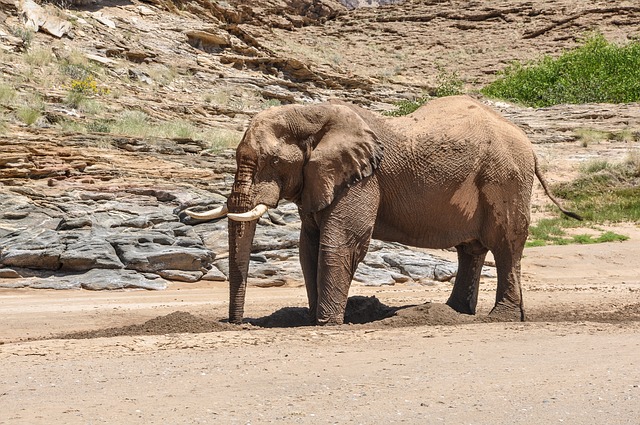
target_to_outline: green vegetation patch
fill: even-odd
[[[573,132],[576,138],[581,144],[583,147],[587,147],[592,144],[604,141],[616,141],[630,143],[640,141],[640,131],[629,128],[617,131],[605,131],[587,128],[576,128]]]
[[[519,103],[534,107],[544,107],[558,104],[605,103],[627,103],[640,101],[640,42],[635,41],[624,45],[609,43],[601,34],[590,36],[582,45],[555,58],[547,56],[539,60],[525,64],[518,62],[511,65],[501,72],[497,80],[481,90],[484,95]]]
[[[5,84],[0,84],[0,105],[8,105],[12,103],[16,97],[17,92],[16,91],[12,86]]]
[[[568,201],[568,208],[581,214],[585,221],[581,222],[562,217],[541,220],[529,229],[528,247],[550,244],[587,243],[597,243],[627,240],[628,237],[601,229],[598,224],[622,222],[640,222],[640,153],[635,150],[630,152],[626,160],[621,163],[612,163],[602,160],[592,161],[583,165],[580,177],[572,182],[556,185],[553,189],[554,193]],[[586,226],[596,231],[597,235],[586,234],[568,235],[566,229]]]
[[[598,223],[609,222],[640,222],[640,152],[632,149],[623,163],[611,163],[607,161],[599,160],[589,162],[583,165],[580,177],[572,182],[558,185],[553,189],[556,194],[570,201],[573,208],[579,211],[586,220]]]
[[[463,94],[464,83],[458,76],[457,72],[448,72],[443,68],[439,68],[439,73],[437,77],[437,85],[431,94],[425,94],[413,100],[404,100],[394,103],[396,109],[384,112],[384,115],[397,117],[407,115],[413,112],[433,98],[450,96]]]
[[[590,244],[629,240],[628,236],[605,230],[592,224],[589,227],[597,234],[576,234],[572,235],[568,234],[567,229],[583,226],[584,224],[565,217],[560,218],[542,219],[535,226],[531,226],[529,230],[529,239],[526,244],[526,247],[532,247],[550,245],[585,244]]]
[[[427,95],[422,95],[424,96],[419,97],[414,100],[402,100],[394,103],[395,109],[393,110],[383,112],[384,115],[396,117],[408,115],[412,113],[431,99],[431,96]]]

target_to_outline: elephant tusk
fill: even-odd
[[[202,220],[211,220],[223,217],[227,215],[228,211],[227,205],[226,204],[211,210],[202,212],[196,212],[189,209],[184,210],[185,213],[192,218]]]
[[[250,211],[243,213],[228,213],[227,216],[231,220],[244,222],[251,221],[255,220],[259,218],[268,210],[267,206],[263,204],[259,204],[254,208]]]

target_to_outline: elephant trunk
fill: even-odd
[[[230,219],[228,223],[229,247],[229,281],[230,289],[229,322],[238,324],[242,322],[250,256],[255,233],[257,220],[249,221],[237,221]],[[252,189],[252,178],[253,170],[251,166],[239,167],[231,194],[228,199],[227,204],[230,213],[243,213],[253,208]]]

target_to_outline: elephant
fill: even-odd
[[[525,321],[521,282],[521,260],[530,222],[530,202],[535,175],[545,192],[564,214],[580,220],[578,215],[564,209],[551,193],[541,172],[531,143],[523,131],[480,101],[464,95],[434,99],[405,117],[384,117],[361,107],[338,100],[331,100],[323,104],[277,106],[261,112],[253,118],[236,150],[237,172],[226,205],[206,212],[185,211],[193,218],[207,220],[229,216],[229,281],[230,289],[229,322],[242,323],[250,252],[258,218],[284,198],[298,205],[301,221],[299,255],[312,321],[319,325],[342,325],[351,282],[357,267],[366,254],[371,238],[423,248],[445,249],[455,247],[458,259],[458,271],[447,304],[457,312],[472,315],[476,313],[480,276],[487,251],[493,252],[497,274],[496,300],[489,316],[497,320]]]

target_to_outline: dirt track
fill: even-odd
[[[384,305],[396,307],[432,302],[419,307],[401,309],[396,316],[382,321],[331,328],[296,327],[266,329],[248,325],[228,331],[218,320],[226,315],[226,289],[223,283],[208,287],[180,283],[165,291],[103,292],[77,291],[16,290],[0,292],[0,360],[4,367],[0,380],[0,423],[375,423],[508,423],[637,424],[640,413],[640,267],[636,258],[640,245],[640,230],[629,225],[624,231],[632,236],[631,241],[593,246],[544,247],[528,249],[523,261],[525,296],[530,323],[482,323],[491,306],[495,282],[490,279],[483,281],[480,297],[480,313],[476,319],[455,314],[442,304],[450,291],[449,283],[372,288],[354,285],[351,295],[376,296]],[[249,289],[247,308],[248,317],[283,316],[296,320],[306,301],[303,287],[259,288]],[[146,331],[168,329],[197,331],[206,322],[220,332],[125,336],[106,338],[24,340],[140,324],[153,318]]]

